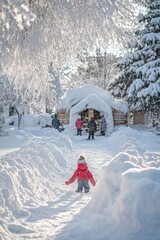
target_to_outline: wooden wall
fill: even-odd
[[[113,118],[114,126],[124,125],[128,126],[128,114],[127,113],[119,112],[115,110],[113,110],[112,114],[113,112]]]
[[[146,124],[148,120],[147,113],[139,112],[134,112],[133,115],[133,124]]]
[[[114,126],[124,125],[128,126],[128,113],[124,113],[114,110],[112,111],[113,117]],[[132,124],[147,124],[148,122],[148,115],[147,113],[139,112],[134,112],[133,115],[132,119]],[[59,118],[61,123],[65,125],[68,124],[69,124],[69,111],[68,113],[65,109],[61,109],[57,114],[58,114],[58,118]],[[92,111],[88,111],[90,112],[90,118],[93,114],[93,113],[93,109],[91,109]],[[159,112],[158,117],[160,117],[160,113]]]
[[[61,110],[57,112],[58,117],[61,123],[61,124],[65,125],[69,124],[69,112],[66,111],[66,109],[61,109]]]
[[[113,118],[114,126],[124,125],[128,126],[128,114],[126,113],[119,112],[115,110],[113,110]],[[68,113],[65,109],[61,109],[57,114],[58,114],[58,118],[59,118],[61,123],[65,125],[68,124],[69,124],[69,111]],[[92,110],[91,108],[92,111],[88,111],[90,112],[90,118],[93,114],[93,108]]]

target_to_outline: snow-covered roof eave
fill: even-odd
[[[113,97],[110,93],[105,91],[105,90],[98,88],[94,86],[84,86],[80,88],[74,88],[69,90],[67,94],[64,98],[61,104],[60,106],[59,104],[58,110],[65,109],[66,111],[70,111],[74,106],[78,104],[89,96],[93,94],[103,101],[104,103],[108,105],[112,108],[118,111],[120,111],[124,113],[127,113],[128,111],[128,107],[127,103],[123,100],[118,100],[113,98]],[[94,106],[91,107],[94,108]],[[89,109],[89,106],[88,107]]]
[[[70,120],[69,122],[71,130],[72,128],[73,130],[75,126],[75,122],[78,116],[78,114],[86,109],[91,108],[93,108],[101,113],[103,113],[106,118],[107,122],[108,129],[109,133],[113,127],[113,123],[112,110],[110,106],[100,98],[96,95],[95,94],[91,94],[88,96],[73,107],[70,112]]]
[[[112,110],[111,109],[110,106],[101,99],[96,95],[95,94],[91,94],[82,100],[71,109],[72,114],[77,113],[84,110],[88,108],[93,108],[97,110],[98,111],[106,112],[106,108],[107,110],[107,112]]]
[[[127,113],[128,111],[128,103],[126,101],[122,100],[115,99],[113,103],[112,104],[108,104],[108,102],[105,102],[102,100],[104,103],[110,105],[111,108],[115,109],[115,110],[120,112]],[[58,112],[59,111],[63,109],[67,111],[69,111],[75,106],[81,102],[77,101],[76,103],[70,106],[71,105],[63,104],[63,103],[57,107]],[[92,105],[92,107],[88,104],[88,108],[94,108],[95,106]]]

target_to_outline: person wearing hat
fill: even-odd
[[[85,193],[88,193],[90,189],[89,184],[89,180],[94,187],[96,185],[96,181],[95,181],[93,176],[91,172],[88,169],[88,167],[85,159],[84,156],[80,156],[77,163],[78,163],[77,169],[76,169],[71,178],[67,181],[65,181],[65,184],[68,185],[72,183],[77,179],[78,183],[78,187],[76,191],[77,192],[81,192],[82,194],[83,188]]]
[[[101,135],[104,136],[105,136],[105,134],[107,127],[107,123],[105,118],[103,114],[101,117],[100,126]]]
[[[58,118],[57,114],[52,115],[54,114],[51,115],[52,121],[52,127],[56,129],[60,132],[61,132],[60,127],[61,124],[59,119]]]
[[[96,123],[93,117],[91,117],[90,121],[88,123],[88,131],[89,135],[88,136],[88,140],[92,139],[93,141],[94,139],[94,132],[96,131],[97,127]]]
[[[79,114],[77,121],[76,119],[75,125],[77,129],[77,135],[81,135],[80,136],[82,135],[82,130],[83,122],[80,115]]]

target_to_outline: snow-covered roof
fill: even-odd
[[[69,90],[68,91],[66,95],[62,101],[62,104],[57,108],[60,109],[66,109],[70,110],[73,106],[80,102],[87,97],[90,96],[89,101],[90,99],[90,104],[92,101],[92,108],[94,108],[94,106],[97,106],[97,98],[100,99],[105,103],[107,103],[110,107],[116,109],[114,110],[120,111],[125,113],[128,111],[128,107],[127,102],[126,102],[122,100],[114,99],[112,95],[108,92],[102,89],[91,85],[87,85],[79,88],[73,88]],[[97,97],[96,99],[95,97],[96,95]],[[88,107],[89,108],[90,108],[89,104]]]
[[[105,112],[111,112],[111,109],[108,104],[107,104],[100,98],[96,95],[94,94],[90,94],[90,95],[86,97],[74,106],[71,111],[74,113],[78,113],[81,110],[85,110],[87,108],[93,108],[97,110],[98,111],[104,111],[102,110],[106,109]]]
[[[71,108],[70,115],[70,128],[73,128],[75,126],[75,122],[78,116],[79,112],[85,110],[87,108],[93,108],[98,111],[105,115],[107,123],[108,131],[113,128],[113,124],[112,113],[111,107],[109,105],[96,95],[94,94],[90,94],[90,95],[86,97],[74,106]]]

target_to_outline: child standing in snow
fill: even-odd
[[[84,156],[80,156],[78,160],[78,164],[77,168],[70,179],[64,183],[67,185],[68,185],[72,183],[77,179],[78,181],[78,187],[76,191],[76,192],[80,192],[82,193],[84,187],[84,192],[87,193],[88,193],[90,188],[89,185],[89,181],[91,182],[94,187],[96,183],[92,174],[88,169],[88,167],[85,159]]]
[[[95,121],[93,117],[91,117],[91,119],[88,123],[88,132],[89,130],[88,140],[93,139],[94,141],[94,133],[96,130],[97,126]]]
[[[76,121],[75,125],[77,129],[77,135],[80,135],[81,137],[82,133],[82,130],[83,122],[80,115],[79,115],[77,120]]]

